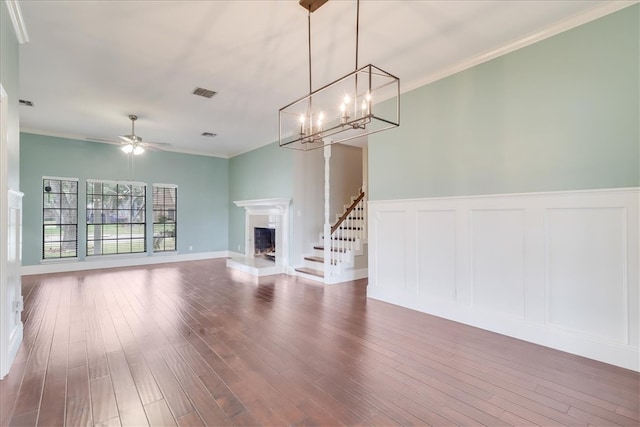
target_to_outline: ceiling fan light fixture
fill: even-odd
[[[138,145],[137,145],[133,147],[133,154],[135,155],[139,155],[145,152],[145,150],[142,146]]]
[[[129,154],[133,152],[134,150],[133,144],[126,144],[121,147],[121,149],[124,153]]]

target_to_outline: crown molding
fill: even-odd
[[[472,57],[440,71],[429,75],[413,82],[409,85],[402,88],[402,94],[447,77],[522,48],[533,44],[607,15],[613,13],[640,2],[640,0],[621,0],[619,1],[605,1],[598,4],[590,9],[572,16],[549,26],[540,31],[531,34],[513,41],[502,46],[479,55]]]
[[[17,38],[19,44],[23,44],[29,42],[29,39],[25,23],[22,14],[21,9],[17,0],[5,0],[6,5],[14,28]]]

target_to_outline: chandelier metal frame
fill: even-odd
[[[320,148],[326,145],[347,141],[399,126],[400,110],[399,100],[400,96],[400,82],[399,78],[371,64],[358,68],[359,21],[359,0],[356,9],[356,33],[355,66],[354,71],[316,90],[312,90],[311,33],[311,13],[325,3],[311,0],[300,0],[300,5],[308,10],[308,37],[309,93],[279,109],[279,143],[280,147],[302,150],[308,150]],[[384,106],[379,105],[384,102]]]

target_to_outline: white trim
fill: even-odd
[[[275,213],[281,213],[289,206],[291,199],[287,198],[270,198],[268,199],[264,199],[242,200],[233,202],[236,206],[240,207],[244,207],[250,214],[254,210],[268,210],[275,209],[278,211]]]
[[[29,41],[26,25],[24,21],[19,3],[17,0],[5,0],[10,17],[16,34],[17,40],[19,44],[23,44]]]
[[[325,284],[330,285],[356,280],[363,279],[368,277],[368,268],[364,268],[362,269],[358,269],[342,271],[339,275],[335,276],[325,276],[324,281]]]
[[[178,185],[174,184],[153,183],[152,183],[152,187],[170,188],[178,188]]]
[[[421,78],[402,88],[402,93],[408,92],[478,65],[528,46],[566,31],[587,23],[630,6],[639,2],[640,0],[634,0],[632,1],[607,1],[601,2],[592,8],[549,26],[544,29],[529,35],[520,38],[497,48],[465,60],[444,69],[440,71]]]
[[[22,266],[21,271],[21,275],[30,275],[89,270],[109,268],[129,267],[158,264],[176,262],[223,258],[229,257],[229,251],[217,251],[189,254],[159,254],[152,256],[128,257],[127,258],[121,257],[88,261],[84,262],[50,263],[35,265]]]
[[[519,198],[523,197],[554,196],[562,197],[574,195],[586,195],[602,193],[610,194],[636,192],[640,189],[640,187],[622,187],[618,188],[611,188],[576,190],[565,190],[541,192],[511,193],[496,193],[484,195],[441,196],[431,197],[381,200],[369,200],[368,205],[385,204],[392,202],[416,202],[428,200],[431,201],[444,201],[460,199],[468,200],[494,198]]]
[[[9,188],[8,193],[10,202],[10,206],[11,204],[15,203],[20,203],[16,201],[19,199],[21,199],[24,197],[24,193],[22,192],[10,189]],[[11,200],[14,200],[14,202],[12,203]]]

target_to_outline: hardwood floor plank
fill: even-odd
[[[146,361],[141,353],[131,353],[126,356],[130,371],[139,394],[141,401],[144,405],[154,402],[163,398],[162,394],[148,366]]]
[[[102,338],[101,332],[99,328],[92,328],[86,331],[86,342],[90,379],[96,379],[105,376],[109,374],[107,361]]]
[[[37,425],[42,426],[63,426],[65,422],[65,400],[67,380],[66,366],[63,365],[51,364],[50,369],[47,370],[44,387],[40,403],[40,408]]]
[[[121,425],[119,417],[114,417],[107,420],[94,424],[95,427],[120,427]]]
[[[34,427],[37,421],[38,411],[29,412],[24,414],[13,417],[7,425],[10,427]]]
[[[150,426],[155,427],[161,427],[178,426],[167,404],[164,400],[158,400],[158,401],[145,405],[144,407],[147,417]],[[188,415],[192,413],[190,413],[183,415]]]
[[[110,423],[112,418],[118,417],[118,411],[115,396],[110,377],[108,376],[104,376],[90,381],[90,388],[93,420],[95,424],[107,422]]]
[[[640,424],[637,419],[634,419],[620,414],[614,411],[607,410],[572,397],[543,387],[540,387],[536,390],[545,395],[555,399],[560,402],[562,402],[568,406],[567,412],[572,411],[569,408],[585,411],[606,421],[612,423],[619,425],[627,425]]]
[[[194,411],[192,404],[169,368],[166,364],[161,355],[156,351],[145,353],[144,356],[148,363],[150,369],[173,415],[177,418]]]
[[[67,377],[66,412],[66,424],[73,426],[85,426],[93,424],[90,395],[90,388],[88,366],[85,365],[69,369]]]
[[[0,426],[8,425],[12,415],[17,398],[20,385],[24,376],[26,369],[26,360],[19,363],[14,363],[10,371],[0,383]]]
[[[206,425],[224,425],[227,417],[223,411],[218,405],[216,401],[185,362],[178,362],[171,365],[170,368],[188,395],[199,416]]]
[[[203,427],[211,424],[205,424],[201,418],[195,413],[190,413],[181,417],[176,420],[179,427]]]
[[[113,387],[116,392],[122,389],[129,389],[135,387],[134,381],[130,371],[129,366],[123,351],[116,351],[114,352],[110,352],[106,354],[110,374]]]
[[[144,409],[135,386],[131,386],[130,388],[120,388],[114,391],[120,420],[122,426],[130,426],[134,427],[139,426],[146,426],[148,423]]]
[[[15,404],[13,411],[13,416],[20,415],[35,411],[39,411],[40,407],[40,401],[42,393],[46,371],[29,372],[25,373]]]
[[[215,400],[219,407],[223,410],[227,417],[232,417],[246,410],[244,406],[223,381],[191,345],[176,346],[176,351],[180,354],[183,359],[195,373],[206,388]]]
[[[367,280],[359,280],[328,287],[314,286],[292,276],[278,275],[256,280],[229,270],[221,259],[23,277],[24,335],[14,367],[0,385],[0,425],[59,425],[80,426],[103,425],[372,425],[412,425],[569,426],[606,425],[638,426],[640,419],[640,374],[633,372],[366,298]]]

